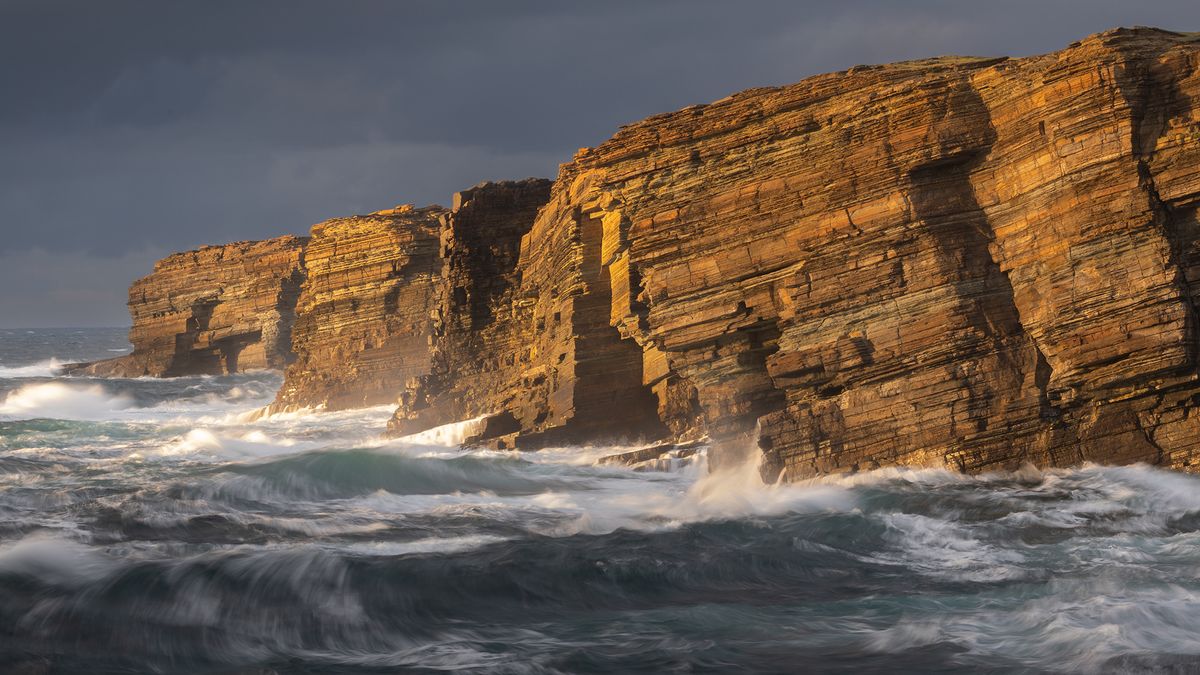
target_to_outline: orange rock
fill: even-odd
[[[126,356],[90,363],[68,365],[65,372],[110,377],[165,377],[201,374],[223,374],[255,369],[282,369],[289,358],[295,302],[303,279],[302,258],[307,238],[287,236],[264,241],[238,242],[173,254],[157,262],[152,273],[131,285],[128,302],[132,320],[130,339],[135,351]]]
[[[939,59],[854,69],[779,88],[755,90],[635,124],[564,166],[521,259],[523,268],[559,270],[537,285],[539,294],[568,287],[576,309],[607,301],[610,325],[642,348],[643,371],[678,382],[678,389],[655,387],[656,410],[675,435],[708,433],[723,447],[751,441],[767,453],[768,472],[789,478],[888,465],[936,465],[971,471],[1085,461],[1147,461],[1187,469],[1199,437],[1190,402],[1197,390],[1196,306],[1200,277],[1197,208],[1200,203],[1200,39],[1148,28],[1105,32],[1055,54],[1024,59]],[[599,255],[587,249],[587,222],[619,223]],[[579,242],[563,253],[532,246],[541,232],[546,240]],[[605,289],[560,272],[573,268],[610,281]],[[561,365],[548,395],[577,386]],[[574,313],[568,330],[596,329],[595,318]],[[699,409],[674,405],[679,391],[693,392]],[[607,357],[615,379],[631,357]]]
[[[334,219],[315,225],[305,256],[306,278],[298,302],[292,344],[296,359],[289,366],[271,411],[313,407],[336,409],[395,403],[407,379],[429,373],[432,321],[429,313],[439,295],[438,223],[446,210],[435,206],[418,209],[405,205],[368,215]]]
[[[485,184],[456,195],[452,212],[400,208],[314,227],[293,338],[296,355],[276,405],[345,407],[400,400],[390,429],[406,434],[470,417],[486,416],[474,441],[505,447],[637,439],[679,441],[709,436],[716,464],[748,451],[763,452],[767,476],[787,479],[895,465],[940,466],[967,471],[1099,462],[1144,462],[1200,471],[1200,314],[1200,37],[1152,29],[1119,29],[1092,36],[1057,53],[1020,59],[938,58],[821,75],[790,86],[756,89],[630,125],[561,167],[557,180]]]

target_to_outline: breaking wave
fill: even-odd
[[[77,420],[99,420],[108,418],[114,413],[133,407],[133,401],[128,397],[110,394],[99,384],[88,385],[68,384],[60,382],[46,382],[27,385],[8,393],[0,407],[0,415],[25,419],[43,418]]]
[[[60,368],[66,363],[56,358],[51,358],[33,364],[18,366],[6,366],[0,365],[0,378],[14,379],[40,377],[51,377],[57,374]]]

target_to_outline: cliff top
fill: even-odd
[[[880,95],[881,88],[919,78],[1050,58],[1061,59],[1079,52],[1111,52],[1114,47],[1152,55],[1178,45],[1200,43],[1200,33],[1170,31],[1158,28],[1138,26],[1132,28],[1118,27],[1094,34],[1057,51],[1025,57],[944,56],[876,65],[859,65],[840,71],[815,75],[788,85],[747,89],[709,103],[693,105],[674,111],[657,114],[621,127],[611,138],[592,148],[581,148],[569,163],[560,166],[559,178],[567,178],[577,170],[604,165],[630,157],[650,147],[664,148],[717,134],[771,114],[815,105],[833,96],[856,90],[872,90],[872,96]]]
[[[311,235],[317,236],[335,231],[347,231],[363,228],[369,228],[379,225],[394,225],[398,223],[426,223],[437,218],[447,212],[446,208],[435,204],[423,207],[417,208],[412,204],[402,204],[393,208],[378,211],[367,214],[332,218],[316,224],[311,228]]]
[[[259,240],[244,240],[221,244],[201,246],[190,250],[173,253],[157,261],[154,266],[155,271],[177,266],[203,258],[215,257],[219,259],[230,253],[244,255],[252,251],[258,254],[265,248],[275,248],[284,249],[304,246],[309,240],[309,236],[293,235],[283,235],[275,238]]]

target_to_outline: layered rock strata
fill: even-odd
[[[443,297],[438,309],[433,368],[429,376],[411,381],[390,427],[394,434],[409,434],[457,420],[484,417],[477,434],[467,441],[502,448],[661,437],[665,432],[656,414],[653,396],[642,380],[641,349],[624,339],[609,322],[610,282],[600,261],[601,225],[582,217],[565,227],[548,227],[536,217],[550,197],[550,181],[530,180],[518,183],[490,183],[459,193],[442,231]]]
[[[967,471],[1139,460],[1183,470],[1200,470],[1200,332],[1200,37],[1151,29],[1117,29],[1088,38],[1054,54],[1018,59],[945,58],[851,69],[784,87],[757,89],[632,124],[562,167],[556,181],[483,184],[456,196],[453,210],[407,208],[325,223],[314,228],[292,344],[296,354],[276,406],[341,408],[400,400],[390,429],[404,435],[458,420],[481,417],[472,442],[521,447],[627,439],[687,442],[710,437],[716,465],[740,454],[761,454],[765,475],[787,479],[893,465],[940,466]]]
[[[440,296],[439,227],[445,209],[435,206],[417,209],[407,205],[362,216],[333,219],[313,226],[305,260],[307,275],[298,301],[291,345],[296,358],[289,368],[271,411],[306,408],[343,409],[396,402],[407,381],[430,372],[433,313]]]
[[[610,323],[639,348],[643,382],[656,393],[658,415],[677,437],[708,433],[725,452],[754,447],[765,454],[767,474],[788,478],[893,465],[931,465],[971,471],[1020,466],[1139,461],[1193,469],[1199,435],[1196,301],[1200,272],[1197,213],[1200,197],[1200,39],[1146,28],[1095,35],[1056,54],[1022,59],[941,59],[854,69],[779,88],[753,90],[632,125],[564,167],[530,240],[580,239],[568,263],[531,244],[529,269],[600,268],[572,299],[575,307],[608,306]],[[608,358],[612,373],[631,367],[625,354]],[[563,288],[548,276],[540,288]]]
[[[443,219],[440,235],[441,278],[439,295],[434,310],[434,344],[430,372],[407,382],[402,403],[389,426],[395,434],[411,434],[448,423],[485,416],[495,418],[481,427],[484,436],[501,436],[519,428],[518,419],[537,416],[512,412],[520,409],[519,400],[527,400],[521,380],[528,367],[532,328],[527,302],[517,294],[520,276],[517,267],[522,237],[528,232],[538,211],[549,199],[551,180],[531,179],[519,182],[486,183],[455,194],[451,212]]]
[[[233,243],[174,254],[157,262],[152,273],[136,281],[130,288],[128,304],[132,320],[129,338],[134,348],[131,354],[101,361],[65,366],[67,373],[111,377],[166,377],[203,374],[226,374],[255,369],[282,369],[289,359],[294,309],[304,276],[303,259],[306,237],[287,236],[269,240]]]

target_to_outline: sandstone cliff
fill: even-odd
[[[1200,434],[1196,299],[1200,289],[1200,38],[1144,28],[1095,35],[1058,53],[1025,59],[942,59],[854,69],[779,88],[753,90],[632,125],[564,167],[522,253],[546,325],[565,296],[577,311],[561,314],[574,336],[598,335],[600,312],[641,354],[605,353],[605,377],[626,377],[635,366],[656,395],[658,414],[676,435],[710,434],[725,449],[757,445],[766,455],[769,473],[793,477],[898,464],[940,465],[970,471],[1038,464],[1144,461],[1192,469]],[[578,355],[567,354],[575,372],[558,365],[548,396],[581,382]]]
[[[337,409],[395,403],[407,380],[426,374],[430,367],[432,311],[440,295],[439,222],[446,210],[435,206],[417,209],[407,205],[367,215],[333,219],[314,226],[305,259],[307,276],[298,301],[292,339],[295,361],[289,366],[272,410],[289,410],[307,407]]]
[[[442,295],[437,304],[433,364],[430,374],[410,382],[390,426],[393,433],[408,434],[458,420],[484,418],[471,442],[482,442],[500,448],[659,438],[668,432],[659,420],[651,391],[643,382],[641,350],[610,325],[611,292],[606,268],[596,263],[602,243],[600,223],[581,222],[537,230],[534,221],[551,196],[551,182],[532,179],[520,182],[488,183],[457,194],[442,231]]]
[[[274,408],[359,406],[399,400],[391,431],[403,434],[466,418],[484,417],[474,442],[523,447],[627,439],[682,441],[711,438],[717,462],[738,452],[762,452],[766,475],[791,478],[893,465],[930,465],[972,471],[1035,465],[1144,461],[1186,470],[1200,469],[1200,314],[1200,37],[1151,29],[1118,29],[1087,38],[1057,53],[1020,59],[945,58],[851,69],[787,86],[752,90],[624,127],[610,140],[562,165],[558,180],[484,184],[456,195],[453,210],[404,208],[315,226],[291,344],[297,356]]]
[[[254,369],[282,369],[289,358],[293,311],[303,277],[303,255],[307,238],[288,236],[263,241],[239,242],[174,254],[157,262],[152,273],[136,281],[130,288],[128,303],[132,321],[129,338],[135,350],[123,357],[64,367],[68,373],[116,377],[165,377],[201,374],[224,374]]]
[[[532,328],[526,304],[515,293],[520,280],[517,268],[521,239],[529,230],[538,211],[549,198],[551,180],[531,179],[520,182],[486,183],[455,194],[451,212],[443,221],[440,237],[441,276],[433,310],[435,321],[431,371],[407,383],[401,406],[389,426],[395,434],[409,434],[452,422],[514,410],[524,391],[521,379],[528,367],[528,346]],[[516,420],[505,417],[492,424],[492,436],[517,430]],[[494,425],[506,421],[508,428],[499,433]]]

